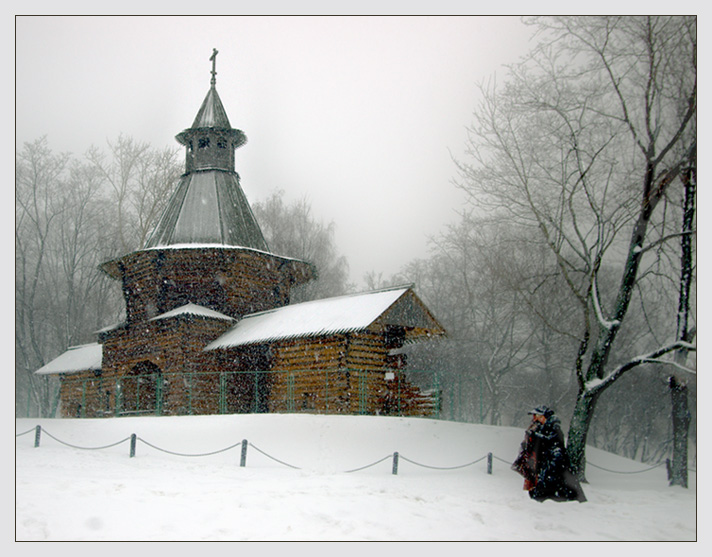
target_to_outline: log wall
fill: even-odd
[[[432,411],[421,404],[429,398],[422,395],[417,387],[410,385],[403,374],[396,370],[403,366],[403,357],[394,358],[389,356],[390,349],[402,345],[402,335],[393,336],[390,331],[376,329],[372,331],[277,342],[272,348],[272,369],[290,373],[274,374],[270,398],[270,412],[304,412],[358,414],[386,414],[402,411],[410,415],[432,415]],[[394,380],[386,379],[389,372],[394,374]]]
[[[146,320],[186,304],[194,303],[235,317],[283,306],[289,303],[291,289],[293,285],[309,280],[311,275],[307,264],[283,259],[266,253],[253,250],[221,248],[147,249],[127,255],[118,262],[127,311],[127,321],[132,323]]]
[[[217,389],[217,376],[196,377],[199,373],[218,369],[221,364],[212,358],[204,356],[203,349],[207,344],[222,334],[233,324],[229,321],[208,319],[186,315],[173,318],[132,324],[105,334],[103,338],[103,351],[102,374],[107,377],[114,377],[127,385],[131,385],[131,379],[127,379],[135,368],[149,362],[158,368],[163,376],[162,391],[162,414],[217,413],[218,408],[213,396],[205,397],[200,393],[214,393]],[[142,409],[129,407],[132,412]]]
[[[115,414],[116,409],[128,414],[154,413],[173,415],[273,412],[430,416],[437,412],[433,400],[407,381],[402,370],[403,358],[389,355],[394,338],[380,330],[315,338],[280,341],[273,344],[203,352],[203,347],[226,330],[230,322],[183,316],[127,326],[104,334],[104,357],[101,376],[89,371],[65,377],[61,382],[62,416],[98,417]],[[160,373],[160,384],[149,378],[141,382],[133,373],[146,373],[152,370]]]

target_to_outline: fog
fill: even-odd
[[[427,256],[427,239],[452,221],[463,199],[452,183],[456,171],[452,159],[462,156],[466,128],[478,101],[476,83],[505,73],[504,64],[512,63],[528,50],[531,30],[516,17],[393,17],[168,17],[23,17],[16,17],[16,146],[46,135],[52,149],[82,155],[92,144],[102,148],[122,134],[158,147],[181,148],[173,137],[191,124],[209,88],[212,49],[217,48],[217,88],[233,127],[244,130],[249,142],[236,152],[236,168],[249,201],[254,204],[280,188],[289,200],[307,198],[317,219],[336,224],[336,243],[349,262],[352,280],[358,284],[369,270],[389,276],[415,257]]]

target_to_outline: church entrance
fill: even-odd
[[[163,379],[161,369],[151,361],[142,361],[135,365],[127,375],[120,380],[119,386],[121,399],[120,414],[125,415],[145,414],[154,413],[160,415],[163,397]]]

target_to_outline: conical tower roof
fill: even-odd
[[[192,128],[215,128],[231,129],[229,119],[214,85],[212,85],[202,104],[191,127]]]
[[[235,247],[251,248],[269,252],[266,241],[235,175],[221,171],[197,171],[182,176],[158,224],[146,242],[145,248],[164,247],[187,244],[214,244]]]
[[[177,141],[186,146],[186,171],[179,182],[159,222],[146,242],[145,248],[165,247],[180,244],[214,244],[270,251],[239,182],[239,176],[234,169],[234,150],[246,143],[246,135],[240,130],[232,128],[215,86],[215,54],[214,50],[211,86],[191,126],[176,136]]]

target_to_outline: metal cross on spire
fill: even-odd
[[[211,80],[211,85],[214,86],[216,82],[216,78],[215,77],[217,72],[216,71],[216,57],[218,53],[217,49],[213,48],[213,52],[210,58],[208,58],[212,61]]]

